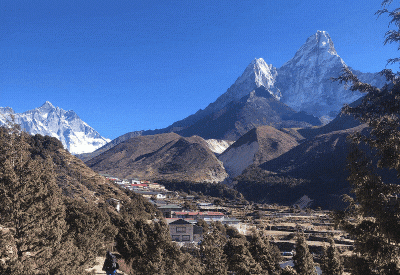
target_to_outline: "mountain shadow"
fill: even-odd
[[[362,130],[366,127],[362,125],[357,127],[345,130],[337,131],[317,136],[314,138],[306,141],[289,151],[276,158],[266,162],[256,167],[252,167],[248,169],[240,176],[236,179],[237,181],[236,189],[244,195],[248,199],[262,200],[271,203],[282,203],[288,205],[292,204],[305,194],[312,199],[314,208],[318,206],[329,209],[336,209],[344,206],[340,196],[349,193],[350,189],[349,183],[346,180],[349,174],[346,168],[346,158],[349,151],[349,145],[347,141],[347,136],[351,133]]]
[[[297,115],[295,111],[275,98],[266,88],[262,86],[256,89],[249,94],[243,97],[238,101],[233,101],[220,110],[207,116],[188,127],[176,132],[183,136],[188,136],[197,135],[207,139],[211,138],[229,140],[236,140],[255,127],[266,125],[277,128],[304,127],[308,127],[322,124],[318,119],[307,114]]]

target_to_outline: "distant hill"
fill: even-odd
[[[273,159],[288,151],[298,145],[298,143],[295,138],[270,126],[261,126],[252,129],[241,137],[218,157],[224,164],[224,166],[231,178],[240,175],[249,165],[259,165],[265,162]]]
[[[107,143],[101,147],[92,152],[79,154],[76,155],[77,157],[85,162],[91,159],[96,156],[100,155],[100,154],[125,141],[129,139],[134,137],[141,136],[143,131],[138,131],[136,132],[130,132],[120,136]]]
[[[123,201],[129,201],[128,196],[117,187],[109,183],[106,179],[95,172],[86,165],[81,160],[74,156],[64,149],[61,143],[58,139],[51,137],[37,134],[31,137],[29,141],[32,147],[31,151],[33,156],[39,156],[45,158],[51,158],[54,165],[54,169],[58,186],[62,189],[63,195],[73,198],[78,198],[98,203],[102,202],[103,203],[111,198],[117,199]]]
[[[345,193],[349,193],[350,187],[346,179],[348,175],[346,169],[346,159],[349,147],[347,141],[347,136],[351,133],[362,130],[366,127],[362,125],[354,128],[327,133],[305,141],[296,147],[274,159],[266,162],[256,167],[252,167],[244,172],[241,176],[237,178],[237,190],[242,193],[248,200],[255,196],[260,200],[289,204],[294,202],[304,195],[306,195],[315,201],[313,206],[320,206],[324,208],[337,208],[342,204],[340,196]]]
[[[324,126],[319,127],[305,128],[296,130],[303,137],[309,139],[322,134],[326,134],[331,132],[353,128],[362,124],[352,116],[340,112],[334,119]],[[354,107],[361,103],[362,98],[361,98],[348,105]]]
[[[174,133],[167,133],[155,135],[135,137],[125,141],[96,157],[86,162],[89,167],[100,173],[107,173],[122,178],[139,178],[151,180],[162,179],[166,180],[175,179],[186,180],[198,182],[219,182],[224,180],[227,176],[222,164],[215,155],[209,148],[205,140],[199,137],[195,136],[187,138]]]

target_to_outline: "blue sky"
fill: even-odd
[[[325,30],[330,34],[338,53],[349,66],[364,72],[377,72],[385,67],[387,59],[398,56],[396,45],[383,45],[384,34],[388,29],[388,19],[385,15],[378,19],[374,14],[380,7],[380,1],[344,0],[250,0],[229,1],[219,0],[145,0],[64,0],[0,0],[0,107],[11,107],[18,113],[41,106],[46,100],[65,110],[74,110],[82,119],[107,138],[115,138],[130,131],[163,128],[204,108],[229,88],[253,59],[262,57],[269,64],[279,67],[289,60],[306,40],[318,30]]]

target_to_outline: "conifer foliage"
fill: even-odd
[[[266,236],[261,236],[258,231],[255,230],[252,234],[250,238],[249,246],[249,250],[251,253],[254,259],[261,267],[264,273],[262,274],[274,274],[278,273],[281,269],[279,263],[281,257],[279,249],[276,246],[272,245]]]
[[[201,259],[205,269],[204,273],[205,275],[220,274],[222,275],[227,274],[227,261],[226,256],[224,253],[224,247],[226,243],[226,239],[218,224],[212,224],[209,229],[208,233],[203,236],[203,240],[200,246],[200,251]]]
[[[324,275],[342,275],[343,273],[343,265],[342,260],[338,251],[335,245],[333,238],[330,238],[329,241],[330,245],[326,248],[325,246],[324,251],[324,252],[322,256],[322,259],[320,267],[323,272]]]
[[[235,272],[235,274],[242,275],[259,274],[263,274],[261,267],[254,259],[251,254],[247,246],[246,238],[230,238],[225,246],[225,254],[227,257],[229,270]]]
[[[317,273],[315,267],[312,254],[309,251],[309,249],[304,236],[303,234],[298,234],[297,237],[295,247],[295,254],[293,257],[294,267],[298,275],[317,275]]]
[[[2,240],[3,260],[0,266],[0,274],[74,274],[78,268],[70,264],[66,251],[70,248],[69,253],[73,254],[73,245],[65,236],[67,228],[65,220],[65,208],[63,204],[60,190],[56,184],[55,177],[51,168],[52,162],[32,157],[29,150],[28,135],[20,130],[16,125],[8,128],[0,128],[0,199],[1,203],[0,212],[0,223],[2,231],[6,238]]]
[[[400,74],[387,69],[380,72],[387,77],[388,83],[381,89],[362,82],[348,68],[344,68],[344,74],[335,80],[351,84],[350,90],[362,92],[366,94],[359,105],[355,107],[346,106],[343,110],[367,125],[367,129],[352,136],[351,140],[354,144],[352,152],[348,156],[348,166],[350,173],[349,179],[355,198],[346,197],[350,204],[348,211],[337,214],[337,221],[345,230],[355,238],[355,253],[351,261],[353,274],[400,274],[400,201],[398,195],[400,191],[398,180],[400,173],[400,156],[399,152],[400,144]],[[389,10],[392,0],[383,0],[382,5],[382,10],[378,11],[378,15],[389,15],[391,25],[396,29],[387,31],[385,43],[400,43],[400,7]],[[389,65],[400,61],[398,57],[388,60]]]

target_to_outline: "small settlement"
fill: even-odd
[[[344,255],[353,250],[353,240],[338,229],[336,231],[328,210],[313,210],[309,208],[312,201],[306,196],[302,196],[293,206],[284,206],[246,203],[242,204],[236,201],[225,201],[216,205],[206,199],[189,195],[184,195],[168,190],[160,184],[135,179],[123,180],[106,176],[116,184],[132,191],[145,197],[158,208],[167,222],[172,240],[181,245],[195,244],[202,240],[203,234],[203,228],[197,224],[201,220],[208,223],[217,221],[235,228],[243,235],[249,235],[255,229],[269,236],[271,242],[279,248],[283,257],[288,261],[292,259],[295,243],[295,233],[300,231],[305,234],[310,251],[315,255],[320,255],[328,243],[328,236],[332,236],[340,252]],[[121,207],[117,203],[116,208]]]
[[[208,223],[218,221],[225,225],[229,225],[235,227],[241,234],[246,234],[249,228],[237,218],[228,216],[224,208],[215,206],[210,202],[201,202],[195,201],[195,197],[190,195],[183,197],[176,193],[168,190],[162,185],[152,182],[135,179],[121,179],[107,175],[103,175],[115,184],[121,187],[132,191],[143,196],[156,206],[163,215],[169,226],[170,234],[173,241],[181,243],[189,242],[193,242],[197,243],[202,240],[203,231],[201,227],[197,225],[199,220],[203,220]],[[187,209],[183,206],[188,200],[191,204],[195,204],[198,211]]]

